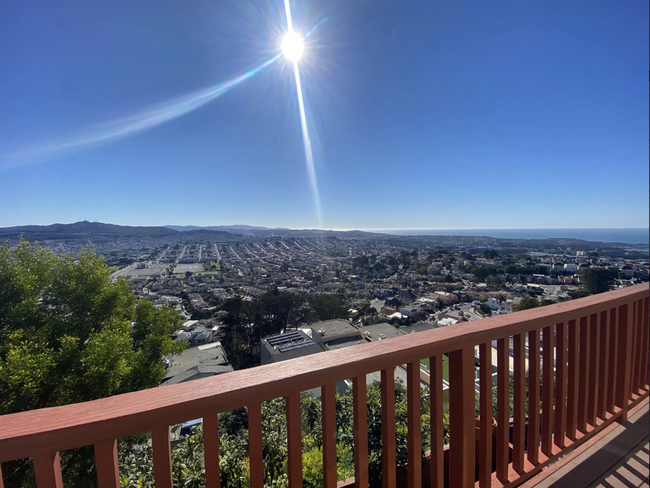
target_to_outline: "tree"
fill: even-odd
[[[498,257],[498,253],[496,251],[492,250],[485,250],[483,253],[483,257],[487,259],[495,259]]]
[[[340,318],[347,318],[348,312],[348,308],[345,304],[343,295],[339,294],[320,294],[312,297],[308,302],[314,311],[318,320],[326,320]]]
[[[616,279],[617,275],[614,271],[604,268],[588,268],[582,272],[580,279],[581,279],[581,283],[586,292],[590,294],[596,294],[605,292],[610,290]]]
[[[75,259],[71,255],[57,256],[43,248],[22,240],[14,250],[7,243],[0,247],[0,392],[0,415],[91,400],[136,390],[158,386],[165,372],[163,357],[183,349],[169,337],[180,326],[181,318],[172,308],[155,308],[151,302],[134,296],[125,278],[111,284],[109,269],[103,259],[82,248]],[[62,452],[62,463],[68,476],[65,486],[91,486],[95,484],[92,449],[86,449]],[[21,484],[30,468],[24,461],[3,465],[7,486]]]
[[[517,304],[513,305],[512,309],[514,313],[515,312],[529,309],[536,308],[540,306],[539,302],[536,298],[530,297],[525,297]]]

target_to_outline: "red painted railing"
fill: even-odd
[[[169,426],[202,416],[205,442],[206,488],[220,487],[217,413],[248,406],[250,474],[251,488],[263,487],[261,402],[280,396],[287,397],[288,447],[288,475],[291,488],[302,486],[300,392],[322,385],[324,487],[336,487],[335,383],[353,376],[355,485],[368,487],[368,448],[366,406],[366,373],[381,371],[382,387],[383,485],[387,488],[396,487],[395,445],[394,366],[407,364],[408,414],[408,487],[422,487],[420,384],[419,359],[429,357],[431,372],[431,438],[430,487],[444,486],[442,355],[449,352],[450,415],[449,486],[514,486],[528,480],[552,462],[614,422],[625,420],[629,408],[648,396],[649,366],[648,284],[644,284],[569,302],[306,357],[192,382],[121,395],[84,403],[0,416],[0,462],[32,457],[38,488],[62,487],[59,451],[94,444],[99,488],[119,488],[116,439],[151,431],[156,487],[172,488]],[[480,433],[492,432],[492,341],[497,343],[497,413],[496,435],[479,435],[480,448],[476,451],[475,388],[475,345],[480,353]],[[515,383],[511,444],[510,440],[510,379]]]

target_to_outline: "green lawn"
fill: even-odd
[[[447,356],[443,355],[442,364],[442,375],[444,380],[448,382],[449,380],[449,360]],[[430,369],[430,365],[429,358],[424,358],[426,359],[421,359],[420,362],[425,365],[428,369]]]

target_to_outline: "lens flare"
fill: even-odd
[[[31,164],[46,159],[57,156],[67,151],[109,142],[135,134],[152,128],[186,114],[202,106],[219,97],[275,62],[280,58],[279,54],[252,69],[227,81],[212,86],[168,101],[145,109],[134,115],[99,125],[93,130],[84,135],[79,136],[53,144],[16,153],[0,158],[0,170]]]
[[[298,33],[291,31],[286,34],[283,39],[281,46],[282,51],[285,57],[291,61],[295,62],[299,60],[302,55],[304,51],[304,42],[302,38]]]
[[[322,208],[315,168],[311,141],[306,116],[298,59],[293,59],[285,53],[285,56],[292,61],[296,86],[302,137],[306,162],[312,196],[318,224],[318,228],[323,228],[323,217]],[[287,36],[294,34],[290,6],[290,0],[284,0],[285,11],[286,15],[288,32]],[[302,43],[302,38],[296,34],[300,40]]]

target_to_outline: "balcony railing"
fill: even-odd
[[[455,486],[515,486],[533,477],[545,467],[616,421],[625,421],[629,409],[648,396],[649,368],[648,284],[644,284],[560,304],[305,357],[192,382],[120,395],[90,402],[0,416],[0,462],[32,457],[38,488],[62,487],[59,451],[94,445],[99,488],[119,488],[117,439],[144,432],[151,432],[155,481],[158,488],[173,487],[169,426],[203,417],[206,488],[220,487],[217,413],[248,406],[250,487],[263,487],[262,427],[261,402],[286,396],[288,439],[288,477],[291,488],[302,486],[302,460],[300,392],[322,386],[323,452],[324,487],[333,488],[337,486],[335,383],[353,377],[355,487],[368,487],[368,448],[366,406],[366,374],[381,370],[382,420],[382,481],[385,488],[397,487],[394,385],[394,366],[407,365],[408,414],[408,488],[422,487],[420,387],[420,358],[430,358],[431,457],[429,478],[431,487]],[[448,480],[444,480],[442,356],[449,354],[449,427]],[[497,343],[497,414],[495,435],[479,435],[480,449],[476,449],[476,425],[483,434],[493,429],[492,342]],[[475,421],[475,351],[478,346],[480,421]],[[514,418],[510,418],[510,380],[514,382]]]

